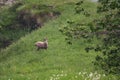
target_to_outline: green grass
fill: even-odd
[[[0,56],[0,80],[85,80],[85,79],[89,80],[93,80],[93,78],[101,72],[101,70],[96,73],[96,69],[95,71],[94,66],[91,62],[95,60],[96,53],[92,51],[90,53],[86,53],[84,50],[84,49],[88,44],[86,43],[82,40],[73,40],[73,45],[68,45],[65,40],[65,36],[63,35],[59,32],[59,28],[63,27],[67,25],[66,22],[68,20],[72,20],[76,21],[77,19],[81,19],[82,22],[83,17],[79,15],[75,15],[74,12],[74,8],[73,3],[67,3],[63,4],[62,2],[62,5],[59,5],[58,8],[62,13],[63,14],[56,19],[48,22],[43,26],[43,27],[35,31],[34,31],[28,35],[21,37],[22,38],[5,49],[1,51]],[[39,40],[44,40],[42,39],[47,36],[49,45],[47,50],[41,50],[37,51],[35,46],[34,45],[35,42]],[[112,75],[104,76],[103,77],[103,73],[101,73],[101,77],[102,76],[100,80],[116,80],[116,77]],[[92,77],[88,77],[91,73],[92,75]],[[65,0],[68,1],[70,0]]]

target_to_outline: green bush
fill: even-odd
[[[119,74],[120,74],[120,61],[119,63],[120,57],[120,17],[120,1],[118,0],[99,0],[99,5],[97,9],[97,11],[98,15],[100,16],[90,22],[81,22],[80,24],[78,20],[78,22],[74,22],[70,21],[68,23],[69,25],[61,29],[60,31],[67,36],[69,37],[67,39],[70,43],[71,39],[71,38],[80,39],[78,38],[83,38],[89,43],[90,41],[91,43],[95,36],[99,42],[94,45],[95,46],[91,45],[85,49],[87,52],[92,49],[93,51],[93,48],[95,52],[99,52],[103,54],[101,56],[101,54],[96,57],[96,61],[93,63],[96,65],[98,65],[108,73]],[[92,18],[94,14],[91,14],[90,11],[85,8],[83,8],[83,1],[79,1],[81,2],[76,3],[76,7],[75,10],[77,14],[82,14],[87,17],[85,18],[87,19]]]

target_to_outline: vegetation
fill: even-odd
[[[88,51],[93,49],[97,52],[103,53],[103,55],[98,55],[96,56],[96,60],[94,64],[97,65],[98,65],[108,73],[120,74],[120,62],[119,64],[120,56],[120,37],[119,39],[120,33],[120,22],[119,24],[120,18],[119,20],[120,14],[119,14],[120,12],[120,2],[117,0],[99,0],[99,7],[98,5],[97,13],[101,15],[95,19],[93,17],[94,13],[91,13],[90,11],[83,7],[84,6],[83,1],[78,2],[75,9],[77,14],[82,14],[88,19],[92,17],[94,19],[88,22],[87,20],[87,23],[83,22],[82,23],[76,22],[68,21],[69,26],[67,26],[60,30],[62,32],[69,37],[65,39],[68,40],[68,43],[71,44],[71,38],[73,38],[77,39],[82,37],[83,38],[87,41],[90,42],[94,41],[95,37],[96,37],[98,41],[97,41],[96,45],[90,45],[90,46],[85,48],[86,51],[88,52]]]
[[[1,9],[0,14],[0,36],[1,34],[0,41],[0,48],[4,48],[11,44],[13,42],[19,39],[19,38],[40,27],[44,25],[43,24],[49,20],[58,16],[59,14],[60,16],[60,12],[59,12],[52,7],[54,6],[49,6],[39,3],[40,4],[36,3],[37,4],[33,3],[26,3],[25,1],[21,1],[19,2],[15,2],[17,3],[12,5],[14,6],[5,6]]]
[[[100,68],[100,70],[96,70],[92,62],[95,61],[96,53],[97,52],[91,51],[88,53],[83,49],[90,45],[94,45],[93,46],[97,43],[96,39],[91,39],[95,41],[94,43],[87,43],[82,39],[78,40],[74,39],[72,39],[72,45],[68,45],[64,39],[68,37],[64,35],[58,30],[65,27],[70,25],[65,22],[71,23],[70,20],[75,21],[73,22],[79,21],[81,24],[84,20],[84,22],[87,23],[97,16],[100,16],[95,13],[97,4],[89,1],[85,1],[85,3],[83,7],[88,9],[91,12],[96,14],[92,16],[94,17],[92,18],[86,18],[85,16],[81,15],[75,14],[75,9],[77,0],[30,0],[26,0],[22,2],[22,4],[20,3],[19,7],[15,7],[16,14],[18,14],[14,16],[18,16],[23,10],[25,11],[23,16],[28,17],[26,18],[20,18],[20,22],[18,19],[16,20],[16,17],[9,19],[12,21],[16,21],[11,24],[15,23],[14,24],[14,28],[12,24],[13,29],[11,26],[3,26],[2,25],[1,29],[7,37],[9,33],[10,38],[13,38],[18,39],[10,45],[11,46],[5,48],[0,51],[0,80],[86,80],[115,80],[119,80],[117,76],[115,75],[110,74],[106,75]],[[37,15],[38,17],[36,18],[40,18],[38,14],[40,14],[42,9],[43,13],[45,7],[45,12],[49,13],[48,10],[55,12],[57,11],[61,13],[56,13],[58,14],[62,13],[61,14],[60,16],[56,18],[56,17],[52,20],[47,21],[42,27],[43,28],[38,28],[33,31],[29,34],[29,29],[31,29],[31,25],[35,25],[36,23],[35,24],[31,24],[32,20],[28,25],[26,24],[28,20],[29,20],[32,15]],[[35,45],[34,45],[36,41],[43,40],[45,36],[48,40],[48,49],[46,50],[38,50],[38,52]],[[39,10],[38,7],[41,7],[41,4],[43,8]],[[50,7],[51,6],[55,7],[53,9],[49,9]],[[25,22],[25,24],[22,24],[23,19]],[[33,4],[38,6],[34,8]],[[31,15],[27,16],[28,12]],[[9,30],[5,30],[5,27],[8,29]],[[19,37],[19,39],[16,38]]]

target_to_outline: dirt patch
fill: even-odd
[[[49,9],[49,11],[45,11],[36,13],[32,13],[31,10],[24,10],[20,11],[18,15],[18,19],[21,25],[22,24],[23,26],[27,26],[26,27],[31,29],[32,30],[36,29],[40,27],[41,28],[44,24],[46,22],[49,20],[57,18],[61,13],[56,11],[53,11],[53,7],[51,6],[46,6],[46,9]],[[36,8],[36,6],[33,7]]]

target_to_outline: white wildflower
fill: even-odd
[[[61,75],[58,75],[60,74],[56,75],[58,77]]]
[[[64,76],[67,76],[67,74],[64,74]]]
[[[54,73],[53,76],[56,76]]]
[[[55,79],[56,80],[58,80],[57,76]]]
[[[98,74],[98,77],[101,77],[101,74]]]
[[[93,73],[90,73],[89,75],[90,79],[93,75]]]
[[[97,74],[97,70],[96,72],[93,74]]]
[[[62,73],[60,76],[64,76]]]
[[[87,72],[83,72],[83,74],[87,74]]]
[[[75,76],[75,78],[78,78],[78,76]]]
[[[81,75],[81,72],[79,72],[78,75]]]
[[[106,76],[104,73],[103,76]]]
[[[96,80],[99,80],[100,79],[100,75],[97,75],[96,78]]]
[[[84,75],[81,76],[84,77]]]
[[[53,80],[53,77],[50,77],[50,80]]]

